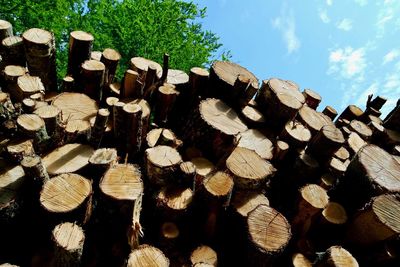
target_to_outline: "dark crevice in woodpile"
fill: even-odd
[[[53,33],[40,29],[28,29],[21,37],[13,35],[11,23],[0,20],[1,73],[0,88],[0,263],[7,262],[21,266],[313,266],[396,266],[400,256],[400,140],[399,103],[385,119],[381,118],[381,110],[386,101],[383,96],[368,97],[365,111],[352,104],[340,113],[330,106],[320,108],[322,97],[312,89],[302,89],[294,82],[276,78],[265,79],[261,85],[250,71],[235,63],[215,61],[209,70],[193,66],[188,74],[169,65],[172,55],[164,54],[163,64],[141,57],[133,57],[121,82],[114,76],[121,56],[118,51],[108,47],[102,51],[92,51],[94,39],[90,33],[75,31],[70,34],[68,71],[57,91],[55,67],[55,46]]]

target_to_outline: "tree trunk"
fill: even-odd
[[[0,20],[0,41],[8,37],[13,36],[13,28],[11,23],[7,21],[3,20]]]
[[[352,120],[349,125],[350,130],[357,133],[363,140],[368,141],[369,141],[372,135],[372,132],[370,128],[362,122],[357,120]]]
[[[86,32],[80,31],[74,31],[70,33],[69,46],[68,63],[67,74],[73,77],[79,89],[82,84],[81,75],[81,66],[85,61],[90,59],[91,55],[94,37],[90,34]]]
[[[82,87],[84,93],[93,99],[97,101],[101,100],[103,95],[102,90],[104,83],[104,79],[105,65],[101,62],[94,60],[87,60],[82,64],[81,79]]]
[[[82,143],[86,143],[88,140],[90,135],[91,127],[90,122],[86,120],[76,119],[74,120],[68,120],[64,130],[65,132],[65,143],[71,143],[75,142]]]
[[[354,105],[350,105],[339,115],[338,120],[343,119],[345,119],[349,121],[350,122],[355,119],[359,119],[363,114],[363,111],[358,107]]]
[[[4,82],[4,91],[8,92],[13,100],[14,101],[18,99],[18,90],[19,92],[18,83],[18,78],[24,75],[27,71],[25,67],[10,65],[6,66],[3,72]]]
[[[121,55],[115,50],[114,49],[106,48],[103,52],[100,61],[105,65],[104,86],[107,86],[113,83],[114,78],[119,61],[121,59]]]
[[[209,74],[208,70],[201,68],[197,67],[193,67],[190,71],[189,76],[189,84],[191,99],[192,104],[194,100],[199,96],[203,96],[207,94],[206,90],[208,90],[208,82]]]
[[[168,220],[175,221],[179,221],[187,212],[192,202],[193,196],[194,196],[193,191],[189,188],[179,188],[163,187],[156,196],[156,200],[157,206],[162,211],[162,217]]]
[[[266,120],[264,116],[260,111],[255,108],[248,105],[241,110],[241,116],[249,128],[263,128],[264,124],[265,124]]]
[[[127,69],[129,70],[126,70],[121,88],[120,98],[122,99],[131,98],[135,99],[143,96],[142,95],[142,94],[140,86],[139,87],[137,81],[139,78],[139,73],[133,70]]]
[[[70,92],[75,91],[75,79],[71,76],[67,76],[63,78],[61,89],[64,92]]]
[[[320,131],[323,126],[328,125],[333,125],[333,124],[330,118],[326,115],[322,113],[318,112],[311,108],[306,105],[305,105],[299,110],[297,118],[301,122],[310,130],[312,136],[314,136]]]
[[[24,76],[19,77],[17,81],[17,85],[18,91],[16,91],[16,97],[13,102],[21,102],[24,98],[28,98],[32,95],[37,93],[44,92],[45,89],[41,80],[39,77],[27,75],[22,75]]]
[[[159,87],[156,94],[157,101],[156,102],[154,119],[155,123],[161,126],[167,125],[168,121],[171,116],[171,111],[173,110],[176,100],[179,95],[179,91],[175,90],[175,86],[167,84],[163,84],[165,85]]]
[[[9,160],[11,160],[18,163],[22,161],[22,159],[26,156],[33,156],[35,153],[33,145],[33,141],[32,139],[24,140],[26,139],[18,140],[20,139],[15,139],[13,140],[7,144],[6,150],[9,157]]]

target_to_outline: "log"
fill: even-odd
[[[93,147],[97,148],[100,146],[106,127],[110,113],[108,109],[103,108],[98,110],[95,120],[94,125],[91,131],[89,142]]]
[[[400,101],[398,101],[396,107],[394,107],[392,111],[388,114],[384,120],[384,124],[383,124],[385,128],[393,130],[400,131],[400,108]]]
[[[254,129],[249,129],[249,130],[239,133],[235,138],[235,143],[236,143],[238,147],[246,148],[254,151],[262,158],[266,160],[270,160],[273,158],[274,146],[272,142],[263,134],[259,131]]]
[[[293,267],[312,267],[312,262],[302,254],[300,253],[296,253],[292,255],[292,263]]]
[[[96,150],[95,150],[93,154],[89,159],[89,163],[94,166],[95,169],[99,169],[104,170],[108,169],[112,166],[117,163],[117,153],[116,149],[112,148],[101,148]]]
[[[126,134],[127,153],[132,157],[137,156],[141,148],[141,139],[142,141],[141,132],[142,132],[141,127],[141,123],[142,109],[140,105],[136,104],[127,104],[123,107],[123,111],[125,115],[125,121],[127,129],[126,130],[127,136]]]
[[[70,92],[75,91],[75,80],[74,78],[70,76],[65,76],[62,81],[62,85],[61,88],[63,92]]]
[[[217,267],[218,265],[218,258],[217,254],[211,247],[204,245],[200,245],[195,249],[191,252],[190,259],[192,266],[198,266],[195,264],[204,263],[208,264],[211,266]]]
[[[336,110],[332,107],[330,106],[326,106],[324,110],[321,112],[326,115],[333,121],[334,121],[334,120],[338,114]]]
[[[258,83],[258,79],[249,71],[245,68],[237,64],[231,62],[225,61],[215,61],[212,65],[210,70],[209,83],[214,89],[209,96],[221,98],[227,103],[231,104],[233,106],[238,106],[240,99],[243,99],[247,90],[256,91],[259,89]],[[240,75],[241,79],[247,81],[245,87],[241,87],[241,91],[234,95],[235,87],[235,82]]]
[[[94,38],[91,34],[86,32],[80,31],[74,31],[70,33],[69,44],[68,65],[67,70],[67,74],[73,77],[79,87],[78,88],[82,85],[81,74],[81,66],[85,61],[90,59],[91,55]]]
[[[247,223],[249,238],[251,246],[249,254],[249,262],[254,266],[269,266],[273,258],[281,254],[286,248],[291,238],[291,228],[286,218],[280,213],[274,209],[266,205],[259,205],[248,214]]]
[[[26,65],[26,60],[23,42],[22,38],[18,36],[9,36],[11,37],[4,38],[1,42],[2,58],[4,62],[5,65],[15,65],[25,67]]]
[[[304,125],[297,121],[290,121],[288,122],[287,122],[283,130],[279,136],[279,139],[288,143],[290,147],[295,148],[305,148],[310,140],[312,136],[310,130],[304,126]]]
[[[26,156],[31,156],[35,154],[34,148],[33,145],[33,140],[31,139],[25,140],[27,139],[18,140],[20,139],[15,139],[10,141],[7,145],[6,150],[10,160],[12,160],[19,163]]]
[[[35,109],[36,101],[29,98],[25,98],[24,100],[23,98],[21,105],[22,103],[22,108],[25,114],[26,113],[33,113]]]
[[[50,138],[47,133],[44,120],[35,114],[23,114],[17,117],[17,122],[18,126],[21,133],[29,137],[29,138],[33,138],[35,150],[39,152],[43,151],[47,147],[47,143]]]
[[[370,141],[374,144],[379,144],[384,138],[385,132],[385,128],[381,125],[378,123],[374,121],[372,121],[368,123],[368,127],[371,129],[372,133]]]
[[[205,91],[208,90],[208,83],[209,73],[207,69],[196,67],[192,67],[189,73],[189,84],[191,99],[192,103],[197,96],[203,96],[209,94]]]
[[[344,164],[345,163],[334,157],[328,162],[327,166],[329,171],[332,175],[333,175],[338,178],[344,175],[345,172],[347,168],[348,167]]]
[[[186,213],[190,206],[192,202],[194,196],[193,191],[189,188],[173,188],[163,187],[159,192],[156,197],[157,207],[161,209],[163,213],[163,218],[168,218],[166,219],[175,221],[180,219]]]
[[[310,131],[312,136],[314,136],[320,131],[323,126],[329,125],[333,125],[333,124],[330,118],[326,115],[322,113],[318,112],[311,108],[306,105],[305,105],[299,110],[297,118],[301,122],[302,122],[305,127],[307,127]]]
[[[295,117],[298,111],[303,105],[305,101],[304,97],[298,89],[298,86],[294,83],[290,81],[286,81],[275,78],[268,80],[264,80],[256,98],[257,103],[266,117],[267,120],[275,131],[280,132],[287,122]]]
[[[167,125],[168,122],[171,115],[171,111],[173,110],[176,100],[179,95],[179,93],[175,88],[175,86],[172,86],[164,84],[164,85],[159,87],[157,90],[157,100],[156,100],[154,120],[156,124],[161,125]]]
[[[54,245],[54,266],[59,267],[70,267],[81,266],[81,261],[85,239],[85,235],[82,228],[74,223],[67,222],[59,224],[53,229],[52,234],[52,238]]]
[[[304,89],[304,91],[302,92],[305,98],[305,104],[307,104],[307,106],[315,110],[316,110],[322,99],[322,97],[316,92],[310,89]]]
[[[155,247],[148,245],[141,245],[130,253],[129,256],[127,263],[127,267],[145,266],[149,266],[168,267],[169,265],[169,261],[162,251]]]
[[[270,204],[269,200],[268,199],[264,194],[252,191],[242,190],[240,191],[235,191],[232,198],[231,205],[237,215],[238,214],[242,219],[246,220],[248,216],[249,213],[260,205],[265,205],[269,206]]]
[[[311,222],[311,218],[316,214],[324,209],[328,205],[329,201],[329,197],[325,189],[316,184],[308,184],[299,189],[299,198],[297,206],[297,211],[292,221],[292,227],[294,232],[300,237],[304,237],[309,231]]]
[[[187,124],[184,129],[183,139],[189,143],[194,144],[198,147],[202,147],[204,152],[217,159],[221,158],[232,145],[234,140],[234,136],[239,133],[247,130],[247,127],[237,115],[237,113],[223,102],[217,99],[210,98],[200,102],[199,107],[193,114],[193,119],[188,120]]]
[[[4,91],[8,92],[14,96],[17,95],[14,93],[18,91],[17,84],[18,78],[26,74],[27,70],[26,68],[21,66],[10,65],[5,67],[2,76],[4,76],[4,82],[5,84]]]
[[[68,120],[68,121],[65,127],[65,139],[66,143],[81,142],[87,142],[89,138],[91,129],[91,126],[89,121],[80,119],[74,119],[72,120]]]
[[[42,29],[33,28],[26,31],[22,34],[23,39],[27,62],[28,70],[29,68],[30,75],[40,77],[46,91],[56,91],[57,89],[56,55],[55,46],[55,39],[53,33]]]
[[[325,252],[322,256],[316,263],[314,266],[319,267],[327,267],[325,266],[334,267],[358,267],[359,265],[356,259],[345,249],[339,246],[333,246],[326,250]]]
[[[57,222],[68,220],[76,221],[83,224],[87,223],[90,218],[92,206],[91,207],[92,189],[92,183],[87,179],[77,174],[70,173],[66,173],[58,176],[54,177],[45,183],[40,194],[40,203],[42,207],[50,217],[52,219]]]
[[[187,85],[189,81],[189,77],[184,71],[173,69],[168,69],[168,73],[166,83],[173,85],[174,85],[178,92],[181,92],[186,89],[185,88]]]
[[[274,154],[273,158],[274,162],[278,162],[282,161],[285,157],[287,153],[289,150],[289,144],[281,140],[277,140],[275,147]]]
[[[343,162],[350,158],[350,154],[348,150],[343,146],[341,147],[334,153],[334,157],[335,157]]]
[[[43,119],[46,127],[47,133],[51,136],[52,136],[56,133],[60,132],[61,122],[61,110],[55,106],[51,105],[48,105],[35,109],[34,114],[38,115],[39,117]]]
[[[348,228],[347,235],[348,240],[351,242],[361,246],[370,246],[382,241],[391,239],[399,235],[400,231],[400,201],[398,196],[390,194],[385,194],[374,198],[360,211],[353,218]]]
[[[140,135],[142,139],[141,140],[141,144],[145,143],[147,134],[149,130],[150,119],[151,111],[149,103],[146,100],[142,99],[138,98],[140,99],[136,99],[128,103],[135,104],[141,105],[140,106],[142,111],[141,120],[141,133]]]
[[[101,60],[102,52],[100,51],[92,51],[90,54],[90,58],[91,60],[95,60],[99,61]]]
[[[396,193],[400,192],[400,164],[395,160],[393,156],[388,153],[384,150],[375,145],[364,145],[353,158],[347,169],[345,176],[340,182],[343,188],[342,196],[344,199],[347,206],[351,209],[359,208],[364,204],[369,201],[370,198],[384,193]]]
[[[49,175],[40,157],[36,155],[31,155],[33,156],[24,156],[23,160],[21,161],[21,165],[24,171],[25,175],[31,179],[37,184],[40,186],[39,188],[49,180]]]
[[[376,96],[369,104],[368,106],[374,109],[379,111],[387,101],[387,99],[381,96]]]
[[[367,125],[360,121],[356,120],[352,120],[349,125],[350,130],[357,133],[363,140],[368,141],[369,141],[372,135],[372,131],[371,130]]]
[[[16,92],[14,101],[17,102],[21,102],[24,98],[28,98],[32,95],[37,93],[44,92],[45,88],[39,77],[27,75],[23,75],[18,78],[17,83],[17,88],[18,90]]]
[[[92,117],[96,115],[98,109],[97,105],[95,101],[84,94],[76,93],[71,93],[67,92],[69,93],[64,93],[60,94],[53,99],[52,104],[60,109],[62,113],[63,119],[68,121],[71,120],[78,120],[76,119],[88,120]]]
[[[318,161],[322,162],[327,160],[344,144],[345,140],[342,133],[339,129],[332,125],[327,125],[322,127],[320,131],[316,134],[307,147],[306,152],[314,156]]]
[[[247,126],[251,128],[262,128],[264,125],[266,121],[265,117],[264,116],[260,111],[255,108],[248,105],[241,110],[241,115]]]
[[[146,172],[150,182],[156,185],[163,185],[168,184],[170,180],[174,173],[178,170],[179,166],[182,161],[180,154],[175,149],[168,146],[157,146],[155,147],[146,149],[145,153],[146,167]]]
[[[152,148],[150,147],[154,147],[158,145],[166,145],[175,148],[179,147],[182,143],[170,129],[160,128],[156,128],[152,130],[147,134],[146,139],[147,147]]]
[[[122,89],[120,95],[121,99],[130,98],[135,98],[133,99],[139,98],[143,96],[141,89],[137,82],[139,79],[139,73],[133,70],[128,69],[125,73],[122,86],[121,89]]]
[[[11,23],[7,21],[4,20],[0,20],[0,41],[8,37],[13,36],[13,28]]]
[[[156,74],[157,80],[161,78],[163,70],[160,64],[151,60],[140,57],[132,57],[130,61],[130,69],[135,71],[139,73],[140,76],[145,77],[147,72],[150,65],[152,65],[154,66],[156,70]]]
[[[354,105],[349,105],[339,116],[337,120],[344,119],[351,121],[355,119],[359,119],[363,114],[363,111],[358,107]]]
[[[102,88],[104,84],[105,65],[101,62],[94,60],[86,60],[81,66],[81,81],[83,92],[87,95],[93,99],[97,101],[101,100],[103,95]]]
[[[191,161],[195,166],[196,170],[196,176],[193,191],[196,191],[200,186],[203,182],[205,178],[209,175],[214,168],[214,164],[207,159],[202,157],[195,157],[197,158],[192,158]]]
[[[259,189],[266,185],[267,180],[275,173],[276,169],[267,161],[263,159],[255,152],[246,148],[236,147],[230,155],[226,160],[226,166],[229,171],[233,174],[234,181],[236,186],[241,189]]]
[[[193,189],[194,192],[195,188],[195,183],[194,185],[196,178],[196,167],[193,162],[189,161],[184,161],[186,162],[182,162],[179,167],[181,177],[180,177],[178,182],[182,185]]]
[[[104,86],[107,86],[113,83],[114,78],[119,61],[121,59],[121,55],[115,50],[110,48],[106,48],[103,52],[100,61],[105,65],[104,82]]]
[[[350,153],[353,155],[358,153],[358,152],[366,143],[357,133],[351,132],[347,139],[346,144],[349,149]]]
[[[43,162],[50,175],[56,175],[66,173],[70,173],[78,171],[84,167],[88,165],[88,160],[93,154],[94,150],[91,146],[73,143],[71,144],[67,144],[56,149],[43,157]]]
[[[26,181],[24,172],[21,166],[17,165],[12,167],[5,167],[0,173],[0,191],[3,192],[0,196],[0,223],[12,223],[17,216],[21,213],[22,197],[22,190],[24,185]]]

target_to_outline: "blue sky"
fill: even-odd
[[[372,93],[384,96],[389,100],[382,110],[383,117],[393,108],[400,94],[400,0],[375,1],[369,0],[307,0],[301,1],[289,0],[283,1],[261,0],[194,0],[201,7],[207,6],[207,16],[202,22],[204,28],[217,33],[225,49],[231,50],[233,56],[232,60],[253,72],[260,80],[275,77],[292,80],[299,84],[301,89],[310,88],[320,93],[323,99],[319,109],[323,109],[325,105],[331,105],[340,112],[349,104],[355,104],[363,108],[368,94]]]

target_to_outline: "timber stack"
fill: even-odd
[[[169,55],[165,54],[163,64],[138,56],[133,57],[121,81],[116,75],[121,54],[112,48],[92,52],[94,36],[83,31],[73,31],[70,35],[67,75],[57,85],[55,39],[53,33],[42,29],[28,29],[20,36],[14,36],[11,23],[0,20],[1,72],[0,85],[0,260],[1,266],[339,266],[396,266],[400,259],[400,102],[384,120],[379,117],[386,98],[368,96],[365,111],[352,104],[339,114],[332,106],[321,107],[322,97],[310,88],[303,90],[294,82],[274,77],[260,82],[249,70],[234,63],[215,61],[209,70],[193,67],[189,73],[169,67]]]

